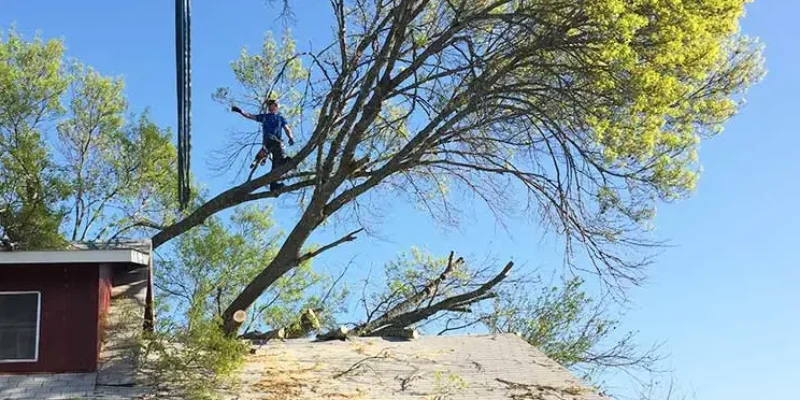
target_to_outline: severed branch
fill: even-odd
[[[349,329],[345,326],[340,326],[337,328],[317,335],[316,339],[319,341],[344,340],[348,339],[347,338],[349,333]]]
[[[272,330],[266,332],[254,331],[247,332],[239,336],[240,339],[255,341],[267,341],[277,339],[284,340],[286,337],[286,328],[280,328]]]
[[[375,328],[386,325],[387,321],[391,320],[407,312],[420,304],[425,300],[429,298],[434,298],[440,285],[444,282],[457,266],[463,264],[464,260],[460,257],[454,261],[454,252],[451,251],[449,256],[448,263],[444,271],[435,279],[427,283],[422,290],[388,310],[384,315],[372,321],[357,329],[356,332],[363,333],[369,332],[375,330]]]
[[[354,330],[355,334],[362,336],[384,336],[389,333],[403,330],[442,311],[463,312],[469,312],[469,306],[480,301],[496,297],[492,290],[507,277],[510,270],[513,266],[513,262],[509,262],[496,276],[476,289],[459,295],[453,296],[419,309],[406,310],[402,313],[395,313],[399,306],[392,309],[371,323],[364,324]],[[432,287],[429,283],[426,288]],[[409,304],[408,301],[400,304]]]
[[[392,354],[388,348],[386,348],[381,350],[378,354],[361,359],[345,370],[337,373],[333,375],[333,379],[337,379],[349,374],[353,373],[358,370],[365,367],[369,367],[368,363],[374,360],[384,359],[391,358]]]

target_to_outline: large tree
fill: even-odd
[[[239,330],[232,317],[236,311],[247,309],[280,278],[309,259],[353,238],[363,228],[365,211],[399,200],[397,193],[407,193],[438,218],[453,218],[460,195],[473,194],[501,217],[525,211],[540,215],[542,224],[563,238],[569,264],[595,273],[610,287],[621,288],[642,281],[644,260],[635,253],[637,247],[650,245],[645,234],[658,201],[677,199],[692,193],[699,169],[696,153],[700,140],[717,133],[738,108],[745,90],[762,75],[760,47],[738,31],[745,0],[701,0],[687,3],[668,0],[545,0],[330,0],[334,37],[318,51],[297,52],[291,39],[265,46],[258,55],[244,54],[233,66],[240,87],[218,91],[215,97],[222,102],[255,102],[273,93],[290,106],[293,125],[301,127],[304,143],[288,164],[218,194],[180,216],[165,212],[175,203],[166,190],[172,183],[173,148],[167,142],[169,135],[151,124],[120,121],[117,117],[125,108],[117,95],[119,83],[79,67],[67,69],[61,65],[59,42],[42,43],[33,57],[9,57],[21,44],[3,46],[4,69],[42,58],[42,67],[33,68],[28,79],[18,72],[2,75],[5,102],[2,107],[4,139],[26,131],[34,143],[43,131],[30,129],[40,113],[27,110],[33,106],[63,119],[57,127],[66,168],[71,171],[67,193],[55,193],[38,210],[68,220],[67,237],[84,240],[90,231],[100,240],[137,229],[153,229],[153,244],[156,248],[198,226],[218,212],[246,202],[297,195],[298,218],[273,256],[222,311],[228,333]],[[342,219],[354,232],[318,249],[308,249],[307,239],[334,216]],[[0,209],[20,214],[22,187],[15,181],[3,182],[7,198]],[[94,185],[93,179],[113,175],[122,177],[126,185]],[[60,185],[41,185],[42,176],[19,170],[34,177],[26,187],[53,190]],[[77,92],[67,114],[55,99]],[[131,150],[115,156],[108,141],[127,144]],[[290,184],[276,191],[264,191],[265,184],[286,179]],[[126,160],[126,154],[166,155]],[[241,145],[231,157],[250,158]],[[39,164],[39,171],[60,172]],[[105,101],[88,101],[94,93]]]
[[[169,133],[143,117],[128,118],[121,83],[73,62],[64,63],[61,42],[24,41],[12,31],[0,48],[0,227],[29,248],[56,246],[62,240],[110,239],[142,229],[151,230],[155,248],[177,237],[177,260],[198,272],[177,282],[194,284],[188,305],[216,316],[221,315],[229,335],[240,329],[232,317],[237,310],[259,311],[253,305],[267,293],[280,293],[291,271],[307,277],[309,260],[353,238],[364,226],[364,211],[399,199],[397,193],[407,193],[436,218],[454,218],[459,194],[475,194],[500,217],[530,210],[565,240],[568,260],[574,263],[573,251],[584,250],[589,269],[614,288],[641,281],[643,260],[629,254],[632,249],[649,244],[643,236],[658,200],[678,199],[692,192],[698,169],[696,152],[700,139],[716,134],[736,111],[746,88],[762,74],[760,52],[754,41],[737,33],[744,0],[708,0],[689,3],[664,0],[511,1],[331,0],[336,37],[319,52],[298,52],[288,37],[277,43],[268,38],[258,55],[245,53],[232,65],[240,87],[220,89],[214,97],[225,104],[257,104],[270,94],[280,96],[295,126],[310,128],[291,163],[196,204],[186,215],[174,215],[174,150]],[[572,284],[552,295],[513,301],[475,319],[465,318],[473,305],[496,296],[511,265],[483,274],[460,274],[452,261],[408,275],[385,299],[378,294],[375,312],[354,328],[358,334],[376,334],[455,314],[465,323],[480,321],[499,331],[516,331],[568,363],[592,362],[596,342],[604,337],[609,321],[585,313],[585,300]],[[226,248],[203,248],[225,232],[214,214],[238,205],[279,196],[296,196],[299,218],[282,239],[265,249],[269,256],[254,255],[244,269],[231,272],[225,252],[244,249],[242,235],[225,235]],[[326,246],[310,247],[307,239],[335,216],[354,230]],[[247,135],[235,137],[228,160],[247,162],[255,141]],[[244,219],[245,225],[260,227],[253,237],[271,241],[266,219]],[[577,321],[584,314],[589,330],[548,329]],[[276,180],[289,180],[289,185],[274,192],[261,189]],[[201,253],[207,263],[182,258],[189,250]],[[519,306],[525,303],[545,311],[527,312]],[[551,318],[550,310],[560,311],[566,318]],[[50,134],[57,145],[50,149],[45,138]]]
[[[616,288],[641,282],[644,259],[630,255],[633,248],[649,245],[644,234],[658,201],[682,198],[692,192],[698,175],[697,149],[701,139],[717,134],[740,105],[743,92],[762,76],[761,52],[755,41],[738,32],[745,0],[707,0],[688,2],[665,0],[544,0],[437,1],[433,0],[331,0],[335,38],[318,52],[274,51],[275,57],[245,56],[236,71],[242,87],[223,94],[235,102],[242,93],[265,97],[264,89],[296,90],[290,101],[298,112],[293,124],[310,127],[307,138],[290,163],[217,195],[153,236],[156,248],[220,211],[245,202],[287,195],[301,196],[300,216],[270,263],[235,298],[224,313],[228,332],[237,330],[232,314],[247,308],[279,278],[319,252],[303,253],[308,237],[332,217],[350,209],[357,218],[367,205],[361,199],[389,201],[398,189],[413,195],[437,217],[451,212],[454,189],[463,189],[483,199],[499,216],[513,214],[515,203],[541,216],[541,222],[565,239],[568,261],[578,249],[586,256],[588,269]],[[294,177],[292,183],[277,191],[261,191],[266,183]],[[302,62],[308,74],[290,73]]]

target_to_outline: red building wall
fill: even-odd
[[[33,290],[41,292],[41,314],[38,361],[29,363],[0,363],[0,373],[7,372],[90,372],[96,370],[99,351],[98,334],[98,316],[103,306],[107,311],[106,291],[110,298],[110,276],[103,275],[103,281],[108,280],[108,288],[99,287],[98,282],[101,278],[98,265],[68,264],[70,265],[44,265],[0,266],[0,291],[22,291]]]

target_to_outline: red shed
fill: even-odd
[[[73,245],[70,251],[32,251],[0,252],[0,373],[29,373],[92,372],[98,370],[98,360],[112,293],[115,287],[137,287],[145,299],[143,321],[147,326],[152,324],[152,302],[150,245],[138,243],[138,245],[80,244]]]

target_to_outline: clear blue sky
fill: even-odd
[[[650,284],[632,293],[636,304],[623,321],[626,328],[640,330],[642,342],[665,341],[678,379],[701,399],[722,400],[789,399],[800,374],[800,303],[798,249],[800,164],[797,160],[800,138],[793,116],[800,110],[797,95],[800,91],[800,23],[800,2],[759,0],[749,5],[743,31],[761,38],[766,45],[768,76],[750,92],[747,107],[729,123],[724,134],[703,144],[700,157],[705,170],[694,198],[660,207],[656,225],[659,237],[673,242],[652,267]],[[39,29],[45,37],[66,38],[68,53],[104,73],[124,76],[133,111],[149,107],[155,120],[165,126],[175,126],[174,75],[173,2],[149,0],[123,2],[92,0],[77,1],[1,0],[0,5],[0,29],[16,23],[18,30],[29,36]],[[275,21],[275,12],[261,0],[227,2],[195,0],[193,5],[194,159],[193,171],[215,194],[230,181],[207,173],[204,162],[230,128],[248,126],[209,99],[214,88],[233,83],[228,67],[244,45],[257,49],[267,29],[283,30]],[[436,228],[426,216],[401,203],[387,212],[379,231],[381,238],[364,238],[318,261],[316,265],[335,270],[357,253],[364,260],[383,261],[415,244],[442,254],[451,249],[478,257],[490,254],[500,258],[511,257],[530,268],[559,266],[558,247],[530,221],[512,221],[507,232],[499,228],[489,216],[479,210],[459,229]],[[297,9],[297,19],[291,26],[301,48],[314,41],[317,48],[328,39],[327,2],[301,2]],[[287,225],[296,215],[287,206],[278,201],[278,220]],[[401,233],[407,226],[414,230],[413,238]]]

